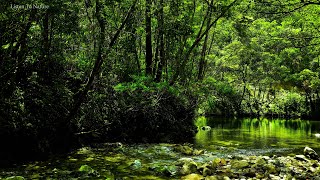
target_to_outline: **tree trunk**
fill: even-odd
[[[163,0],[160,0],[160,8],[159,17],[158,22],[159,20],[159,39],[160,43],[159,52],[159,56],[160,60],[158,64],[158,67],[156,75],[156,81],[159,82],[160,82],[162,78],[162,74],[163,66],[165,63],[164,45],[164,16],[163,7],[164,5]]]
[[[146,25],[145,29],[146,33],[146,59],[145,57],[146,65],[146,75],[151,75],[152,73],[152,39],[151,22],[151,5],[152,1],[150,0],[146,0],[146,6],[145,17]]]

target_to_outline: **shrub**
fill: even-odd
[[[98,141],[115,141],[138,142],[176,142],[190,140],[194,137],[195,129],[193,124],[194,116],[194,103],[191,99],[185,92],[179,91],[165,83],[154,83],[151,78],[145,77],[140,77],[136,76],[132,82],[122,83],[115,85],[113,89],[109,88],[109,92],[92,93],[89,97],[93,99],[84,107],[85,111],[82,118],[81,124],[81,128],[86,130],[99,129],[99,137]]]

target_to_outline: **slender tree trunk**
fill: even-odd
[[[160,43],[159,52],[159,56],[160,60],[158,64],[158,67],[156,75],[156,81],[159,82],[161,81],[162,77],[163,66],[165,63],[165,59],[164,42],[164,16],[163,7],[164,5],[163,0],[160,0],[160,4],[159,21],[159,39]]]
[[[198,81],[202,81],[204,77],[205,71],[206,58],[207,50],[207,46],[209,35],[209,31],[207,31],[203,45],[202,49],[201,56],[199,64],[198,77]],[[207,22],[207,27],[210,26],[211,22],[212,11],[213,3],[214,0],[211,0],[210,4],[208,4]]]
[[[146,64],[146,75],[151,75],[152,73],[152,55],[153,57],[152,50],[152,39],[151,22],[151,5],[152,1],[150,0],[146,0],[146,8],[145,17],[146,25],[145,29],[146,33],[146,60],[145,58]]]
[[[42,58],[40,59],[47,59],[49,54],[50,47],[49,46],[49,11],[47,10],[44,16],[43,23],[43,30],[42,35],[43,41],[42,54]]]

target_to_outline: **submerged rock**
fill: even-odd
[[[304,155],[309,158],[315,160],[320,160],[319,156],[314,150],[309,147],[305,147],[304,150]]]

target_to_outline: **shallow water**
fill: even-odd
[[[197,146],[208,150],[212,149],[212,145],[217,146],[222,146],[232,148],[236,148],[236,153],[251,154],[275,154],[286,155],[292,153],[302,153],[304,147],[309,146],[319,152],[320,148],[320,122],[316,121],[298,120],[285,120],[277,119],[273,120],[261,119],[252,119],[248,118],[244,119],[229,119],[207,118],[205,123],[202,122],[202,125],[206,124],[212,128],[209,130],[202,130],[201,127],[196,135],[195,142]]]
[[[288,120],[244,119],[240,120],[230,119],[210,119],[203,118],[198,132],[195,137],[193,146],[198,149],[204,149],[206,153],[198,155],[186,155],[174,149],[179,145],[169,144],[146,144],[124,145],[120,148],[115,144],[104,144],[94,148],[85,147],[77,150],[63,157],[54,157],[48,161],[40,162],[33,162],[18,165],[14,168],[0,169],[0,179],[4,179],[11,176],[22,176],[28,179],[107,179],[111,180],[120,179],[181,179],[177,174],[177,170],[175,164],[179,158],[191,158],[196,162],[207,162],[213,160],[218,157],[225,158],[236,155],[279,155],[302,154],[304,146],[308,146],[319,152],[320,148],[320,139],[315,134],[320,133],[320,122],[296,120]],[[89,173],[79,171],[84,166],[90,167]],[[212,127],[205,130],[201,130],[201,126],[207,126]]]

